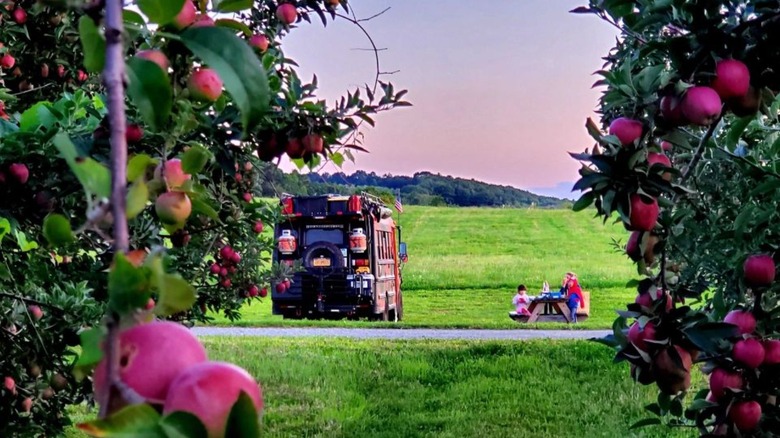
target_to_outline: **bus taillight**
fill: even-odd
[[[282,214],[291,215],[294,213],[294,203],[293,198],[289,197],[281,200],[282,208]]]
[[[353,213],[359,213],[361,210],[361,206],[360,197],[356,195],[353,195],[349,197],[348,204],[348,210]]]
[[[369,266],[369,260],[367,259],[353,259],[353,265],[357,267]]]

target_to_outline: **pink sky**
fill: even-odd
[[[390,6],[384,15],[364,23],[379,47],[388,49],[381,54],[382,71],[401,71],[383,79],[409,90],[407,97],[415,107],[394,110],[377,116],[377,127],[366,129],[366,145],[371,154],[358,154],[356,164],[345,164],[343,170],[348,173],[359,170],[408,175],[425,170],[563,196],[577,177],[578,164],[567,155],[566,151],[580,151],[592,145],[583,125],[596,106],[598,91],[590,88],[595,79],[591,73],[602,66],[602,58],[614,43],[616,31],[595,17],[569,14],[571,8],[587,3],[583,0],[498,0],[465,2],[361,0],[353,2],[358,17],[368,17]],[[283,41],[286,54],[299,62],[301,76],[309,81],[316,71],[321,88],[320,96],[331,102],[346,89],[374,80],[373,53],[353,49],[370,47],[356,26],[342,20],[323,28],[320,21],[302,25]],[[557,185],[567,187],[563,190],[543,190]]]

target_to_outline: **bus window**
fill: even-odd
[[[341,229],[323,229],[313,228],[311,229],[307,229],[305,233],[305,245],[310,245],[321,241],[332,243],[338,246],[344,246],[344,231]]]

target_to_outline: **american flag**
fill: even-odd
[[[396,196],[394,205],[396,209],[399,213],[403,213],[403,206],[401,202],[400,197],[397,197]]]

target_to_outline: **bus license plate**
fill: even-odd
[[[331,260],[328,258],[317,258],[312,261],[312,265],[315,267],[329,267],[331,264]]]

